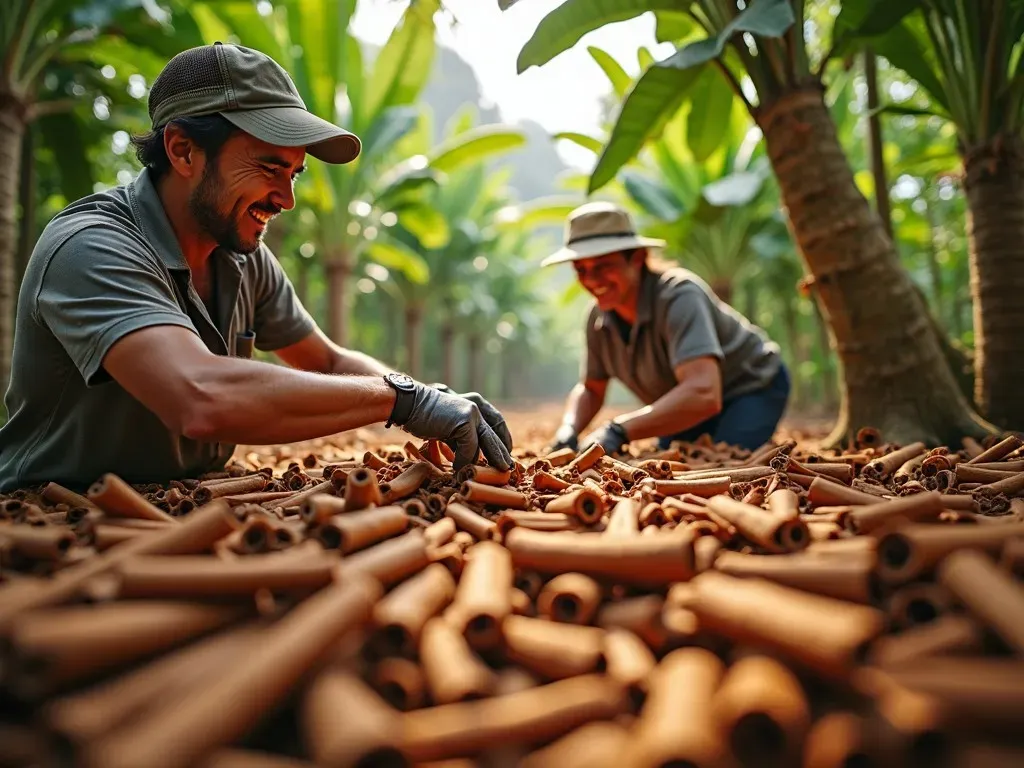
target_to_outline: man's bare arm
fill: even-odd
[[[172,432],[197,440],[249,444],[285,443],[311,439],[387,420],[395,404],[395,391],[378,375],[329,376],[245,359],[213,355],[193,332],[177,326],[155,326],[133,332],[115,343],[104,358],[103,367],[123,388],[155,413]]]
[[[393,370],[374,358],[361,352],[343,348],[332,341],[317,327],[301,341],[274,352],[283,362],[297,369],[323,373],[383,376]]]
[[[623,426],[631,440],[675,434],[692,427],[719,413],[722,406],[722,391],[720,365],[716,358],[708,356],[693,359],[682,363],[673,370],[678,384],[654,403],[614,419]]]
[[[562,424],[570,424],[577,435],[588,426],[604,405],[609,380],[589,379],[576,385],[568,396]]]

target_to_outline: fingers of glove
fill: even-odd
[[[500,471],[511,470],[512,464],[511,454],[488,424],[481,422],[477,428],[479,446],[489,464]]]
[[[472,392],[461,396],[476,404],[484,420],[492,429],[509,452],[513,446],[512,436],[501,414],[497,409],[478,393]]]
[[[458,426],[452,433],[451,440],[454,444],[455,455],[454,468],[456,472],[464,467],[475,463],[480,450],[478,430],[476,424],[466,421]]]

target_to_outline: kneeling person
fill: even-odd
[[[597,441],[611,455],[633,440],[657,437],[663,449],[675,440],[692,441],[707,432],[713,439],[753,450],[770,440],[785,409],[791,384],[777,345],[729,305],[720,300],[698,276],[682,268],[659,269],[648,263],[648,248],[664,246],[663,241],[637,236],[628,213],[608,203],[588,203],[571,213],[566,228],[566,246],[543,261],[542,266],[571,261],[581,285],[596,299],[586,323],[586,349],[579,382],[570,394],[553,447],[586,447]],[[601,410],[610,378],[617,378],[646,405],[600,426],[580,446],[578,436]]]

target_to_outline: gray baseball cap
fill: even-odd
[[[306,146],[309,154],[328,163],[343,164],[353,161],[361,152],[361,143],[358,137],[346,130],[309,112],[288,73],[270,57],[254,49],[218,42],[182,51],[169,61],[155,81],[149,95],[149,113],[155,130],[162,127],[175,118],[219,114],[242,130],[263,141],[279,146]]]

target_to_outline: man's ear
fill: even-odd
[[[165,151],[172,169],[183,177],[190,178],[196,173],[197,150],[193,142],[180,127],[172,122],[165,127],[163,138]]]

